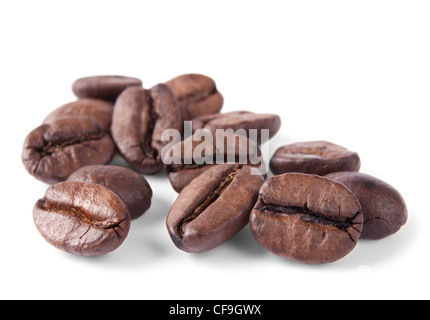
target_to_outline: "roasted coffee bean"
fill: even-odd
[[[113,108],[113,104],[102,100],[92,99],[82,99],[77,101],[66,104],[58,108],[52,112],[43,120],[43,124],[49,124],[54,122],[60,119],[73,117],[80,116],[85,116],[91,118],[100,128],[106,132],[109,132],[112,120]]]
[[[100,185],[90,183],[74,182],[64,182],[51,186],[46,192],[45,197],[37,202],[33,211],[34,222],[41,235],[52,245],[61,250],[81,256],[100,256],[111,252],[119,247],[128,235],[130,224],[130,216],[125,204],[115,193]]]
[[[196,134],[174,145],[164,153],[163,162],[171,184],[174,190],[178,193],[194,179],[201,174],[216,164],[233,163],[248,164],[257,167],[264,168],[264,164],[257,144],[253,141],[248,139],[244,136],[237,135],[228,131],[216,133],[207,129],[203,129],[207,134],[208,139],[198,137]]]
[[[84,167],[76,171],[69,177],[67,181],[75,181],[99,184],[108,188],[120,197],[126,205],[129,211],[132,220],[136,219],[143,215],[151,206],[152,190],[145,178],[138,173],[130,169],[124,167],[107,165],[95,165]]]
[[[354,172],[339,172],[330,174],[325,177],[340,183],[347,187],[357,198],[360,202],[364,219],[364,223],[361,238],[366,239],[379,240],[387,237],[399,231],[402,226],[406,224],[408,217],[408,211],[404,200],[398,191],[388,184],[372,176],[366,174]]]
[[[284,146],[278,149],[273,156],[270,162],[270,169],[275,175],[290,172],[294,172],[310,174],[324,175],[332,172],[345,171],[359,171],[361,164],[360,159],[357,153],[350,151],[345,148],[329,142],[321,141],[314,141],[310,142],[302,142]]]
[[[251,129],[257,130],[257,134],[254,138],[260,144],[267,141],[262,141],[261,134],[261,130],[265,129],[269,130],[269,134],[268,138],[271,139],[279,130],[281,126],[281,120],[279,116],[274,114],[257,114],[245,111],[235,111],[237,112],[222,113],[206,115],[194,118],[192,127],[194,132],[199,129],[206,128],[211,130],[222,129],[226,130],[231,129],[236,132],[238,130],[243,129],[249,138],[253,138],[251,134],[250,135]]]
[[[257,170],[248,166],[241,166],[237,164],[227,164],[214,166],[195,179],[181,192],[171,208],[166,221],[169,234],[175,245],[181,250],[192,253],[198,253],[210,250],[220,245],[228,240],[248,224],[249,214],[258,196],[258,191],[264,180]]]
[[[131,77],[104,75],[106,76],[98,76],[86,77],[78,79],[72,84],[72,90],[78,98],[92,98],[104,100],[114,102],[121,93],[123,91],[127,88],[133,86],[142,87],[142,80],[135,78]]]
[[[168,177],[171,185],[174,190],[179,193],[197,177],[215,165],[213,164],[206,165],[186,165],[171,167],[168,170]]]
[[[187,121],[202,115],[217,113],[221,110],[224,100],[222,95],[217,90],[214,80],[206,76],[198,74],[184,74],[166,82],[176,97],[183,121]]]
[[[162,140],[162,134],[165,129],[175,129],[180,131],[182,127],[182,123],[175,99],[170,89],[165,84],[160,84],[149,90],[137,87],[131,87],[125,90],[119,97],[115,105],[111,130],[112,134],[120,153],[133,169],[144,174],[154,174],[160,171],[163,167],[161,160],[161,153],[162,149],[167,143]]]
[[[260,190],[258,200],[250,215],[250,226],[253,234],[259,243],[274,254],[296,261],[309,264],[317,264],[330,263],[341,259],[354,249],[361,233],[363,221],[360,204],[356,197],[344,186],[331,180],[319,176],[296,173],[290,173],[273,177],[266,181]]]
[[[115,152],[115,146],[111,138],[97,125],[90,119],[86,117],[72,117],[58,120],[49,124],[42,125],[35,129],[26,137],[23,148],[22,157],[23,164],[29,173],[38,179],[46,183],[52,184],[66,180],[74,171],[84,166],[95,164],[109,164],[113,157]]]

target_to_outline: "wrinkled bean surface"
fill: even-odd
[[[270,162],[271,171],[275,174],[280,174],[290,172],[297,172],[309,174],[325,175],[332,172],[345,171],[359,171],[361,164],[360,159],[357,153],[350,151],[345,148],[326,141],[312,141],[308,142],[303,142],[287,145],[279,148],[273,156]]]
[[[110,75],[105,75],[103,76],[94,76],[81,78],[76,80],[72,85],[72,90],[78,98],[92,98],[104,100],[114,102],[121,93],[123,91],[127,88],[132,86],[136,86],[141,87],[143,82],[139,79],[131,77],[120,76]]]
[[[126,206],[118,196],[103,186],[90,183],[74,182],[64,182],[51,186],[46,192],[45,197],[39,200],[35,205],[33,212],[34,223],[41,234],[51,245],[66,252],[82,256],[100,256],[111,252],[119,247],[128,235],[130,224],[130,217]]]
[[[176,246],[183,251],[196,253],[210,250],[222,244],[242,229],[248,222],[249,214],[258,196],[258,191],[264,179],[255,168],[233,164],[226,164],[214,166],[195,179],[181,192],[171,208],[166,222],[169,233]]]
[[[137,87],[132,87],[125,90],[118,99],[115,105],[112,126],[112,135],[120,153],[133,169],[144,174],[154,174],[158,172],[163,168],[163,164],[161,160],[161,153],[162,149],[167,143],[162,140],[162,134],[165,129],[175,129],[179,131],[182,127],[181,119],[174,96],[171,91],[166,85],[160,84],[149,90]]]
[[[184,74],[168,81],[166,83],[170,88],[174,94],[178,102],[181,115],[184,121],[192,120],[194,118],[203,115],[217,113],[221,110],[224,100],[222,95],[218,92],[214,80],[206,76],[198,74]]]
[[[95,164],[109,164],[113,157],[115,152],[115,146],[111,138],[97,125],[90,119],[86,117],[75,117],[61,119],[49,124],[42,125],[32,131],[25,139],[22,154],[22,160],[25,167],[29,173],[38,179],[49,184],[60,182],[65,180],[75,171],[84,166]]]
[[[317,264],[330,263],[341,259],[354,249],[362,231],[363,217],[360,204],[357,199],[346,187],[333,181],[318,176],[296,173],[291,173],[272,177],[261,187],[258,200],[250,215],[250,227],[257,241],[264,247],[275,254],[296,261],[309,264]]]

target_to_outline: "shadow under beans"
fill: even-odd
[[[396,233],[384,239],[378,240],[371,240],[361,239],[359,240],[356,248],[344,260],[339,262],[335,267],[344,268],[356,268],[360,266],[377,266],[381,264],[386,264],[404,254],[413,244],[418,233],[418,221],[410,218],[406,225]]]
[[[91,264],[96,264],[105,267],[119,269],[136,268],[148,265],[156,264],[167,256],[171,248],[165,224],[166,217],[171,205],[168,200],[155,195],[152,200],[151,208],[141,217],[131,222],[131,227],[128,235],[121,246],[113,252],[104,256],[87,258],[73,256],[72,259],[84,259]]]
[[[113,159],[112,160],[110,164],[111,165],[116,166],[120,166],[129,168],[129,166],[128,164],[122,156],[117,152],[116,152]]]
[[[280,263],[284,264],[286,268],[308,268],[314,271],[331,271],[335,272],[356,270],[357,271],[362,267],[367,267],[371,268],[380,265],[386,265],[400,256],[404,255],[405,251],[412,246],[417,234],[418,223],[415,219],[407,223],[400,231],[384,239],[378,240],[374,240],[360,239],[353,251],[343,258],[332,263],[319,265],[305,264],[297,262],[281,257],[277,257]]]
[[[149,181],[151,179],[159,181],[163,181],[164,180],[168,182],[169,181],[168,178],[166,171],[163,169],[162,168],[159,172],[153,175],[142,175]],[[173,192],[173,189],[172,190]]]
[[[256,241],[248,225],[237,234],[227,242],[223,245],[227,248],[235,252],[239,252],[243,255],[254,257],[260,256],[265,254],[266,250]]]
[[[164,225],[172,204],[168,199],[163,198],[156,194],[154,194],[151,200],[151,205],[147,212],[146,211],[144,215],[137,219],[132,221],[132,225],[137,229],[141,227],[146,228],[154,224],[158,224],[162,223]]]
[[[260,260],[265,256],[269,256],[269,252],[258,243],[253,236],[249,226],[245,226],[239,233],[223,244],[218,247],[206,252],[197,254],[192,254],[192,258],[200,262],[210,263],[211,265],[224,266],[234,264],[247,263],[251,260]]]

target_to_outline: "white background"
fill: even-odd
[[[41,1],[0,1],[0,84],[2,157],[1,167],[0,298],[81,299],[425,299],[430,298],[429,253],[429,146],[428,111],[430,103],[430,1],[345,1],[240,1],[236,0],[198,1]],[[361,241],[353,252],[342,260],[329,265],[313,266],[303,265],[272,255],[256,243],[247,227],[229,242],[207,253],[190,255],[175,248],[167,233],[165,219],[176,194],[171,188],[164,173],[147,178],[154,191],[153,205],[143,218],[133,222],[128,238],[117,251],[100,258],[83,258],[64,253],[48,245],[33,226],[32,211],[34,203],[44,195],[47,186],[27,174],[20,160],[23,139],[51,110],[75,99],[69,86],[78,77],[102,74],[116,74],[140,77],[147,88],[181,74],[190,72],[202,73],[213,77],[225,98],[224,111],[245,110],[280,114],[283,122],[282,130],[270,143],[271,154],[281,145],[300,141],[324,139],[344,146],[359,153],[362,161],[362,171],[377,176],[396,187],[407,201],[410,217],[408,223],[399,233],[381,241]]]

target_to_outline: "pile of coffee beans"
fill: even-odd
[[[175,246],[188,253],[200,253],[216,248],[230,239],[248,224],[257,242],[274,254],[307,264],[331,263],[344,257],[354,249],[359,239],[379,240],[396,233],[406,223],[408,215],[404,200],[396,189],[375,177],[359,172],[361,164],[358,154],[343,147],[324,141],[301,142],[280,147],[270,160],[270,168],[274,176],[266,180],[261,147],[281,129],[281,118],[274,114],[257,114],[242,110],[221,114],[224,99],[212,78],[198,74],[185,74],[146,90],[140,79],[121,76],[97,76],[78,79],[71,86],[78,99],[57,108],[43,119],[41,125],[30,132],[24,141],[22,160],[27,171],[37,179],[51,185],[43,198],[36,202],[33,211],[34,224],[47,242],[61,250],[81,256],[98,256],[107,254],[118,248],[127,237],[132,221],[142,216],[151,206],[153,191],[143,175],[153,175],[165,169],[173,189],[179,193],[167,216],[166,224],[168,232]],[[128,168],[110,165],[116,152],[127,162]],[[166,139],[164,133],[169,130],[181,132],[178,142]],[[192,121],[189,137],[184,134],[187,121]]]

